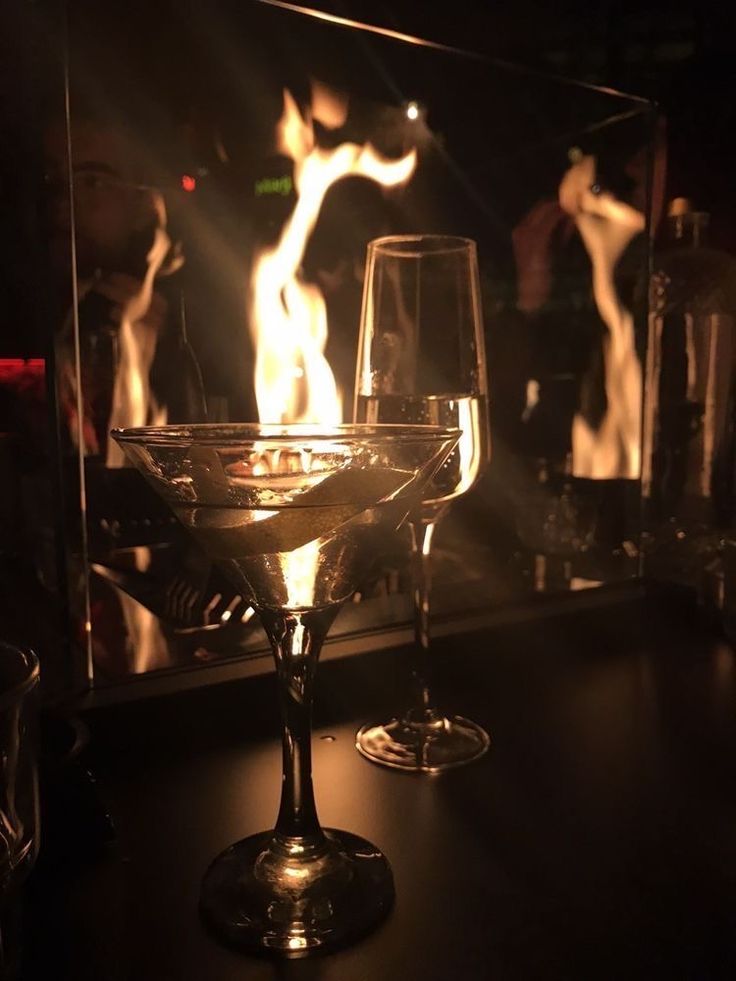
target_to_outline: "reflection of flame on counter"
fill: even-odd
[[[563,178],[559,191],[560,204],[574,219],[591,260],[594,298],[599,313],[608,330],[603,349],[607,408],[600,426],[595,430],[579,413],[574,417],[572,431],[574,476],[594,479],[639,478],[641,462],[640,430],[641,422],[642,372],[636,349],[633,316],[623,304],[617,292],[614,276],[617,265],[632,239],[644,230],[645,223],[643,214],[596,186],[595,158],[586,155],[574,163]]]
[[[277,131],[278,150],[293,160],[297,201],[275,247],[263,249],[255,258],[251,281],[250,320],[256,352],[255,387],[260,421],[269,423],[314,422],[326,425],[342,421],[342,407],[334,376],[324,354],[327,337],[326,305],[319,287],[302,279],[299,271],[307,241],[317,221],[324,197],[331,185],[347,176],[361,176],[391,188],[409,181],[418,160],[415,149],[397,160],[388,160],[368,144],[342,143],[329,150],[316,145],[313,120],[333,131],[343,126],[347,117],[347,102],[318,84],[314,84],[310,109],[303,117],[289,91],[284,91],[284,109]]]
[[[121,590],[117,591],[126,627],[126,645],[130,655],[130,669],[134,674],[169,666],[171,662],[168,645],[161,628],[160,622],[155,614]],[[136,547],[133,551],[133,559],[136,570],[144,572],[149,568],[152,556],[148,547]]]

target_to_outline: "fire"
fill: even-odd
[[[409,181],[418,162],[415,148],[395,161],[385,158],[369,144],[343,143],[329,150],[316,145],[313,120],[335,131],[347,121],[347,101],[324,87],[314,83],[310,110],[303,116],[291,94],[285,89],[283,113],[277,127],[278,150],[293,160],[297,201],[275,247],[262,249],[255,258],[250,285],[249,311],[252,335],[256,350],[255,387],[260,422],[272,423],[308,422],[330,425],[342,422],[342,400],[331,369],[324,354],[328,333],[325,301],[319,288],[301,278],[300,267],[308,239],[315,226],[326,192],[336,182],[348,176],[361,176],[391,188]]]
[[[145,319],[151,304],[156,277],[161,272],[172,243],[166,229],[166,207],[160,191],[150,191],[157,220],[152,243],[147,256],[147,268],[139,289],[125,305],[122,311],[118,340],[119,361],[116,367],[111,413],[108,428],[166,424],[166,409],[158,405],[150,386],[150,373],[157,346],[156,329],[151,327]],[[121,591],[117,592],[127,631],[127,647],[132,659],[132,672],[139,673],[167,666],[170,662],[168,647],[158,617]],[[106,463],[109,468],[119,468],[125,465],[123,450],[112,440],[107,440]],[[132,551],[136,570],[145,571],[151,563],[151,549],[141,545]]]
[[[574,219],[592,263],[593,291],[597,310],[609,330],[604,342],[604,376],[607,405],[605,417],[596,431],[580,414],[575,415],[572,430],[574,476],[597,479],[639,478],[641,464],[641,422],[642,370],[636,351],[633,316],[620,300],[614,281],[615,269],[625,250],[635,236],[645,229],[644,215],[595,185],[595,157],[587,156],[573,164],[564,177],[559,189],[560,204]]]
[[[342,143],[330,149],[317,146],[313,123],[315,119],[326,129],[337,130],[346,124],[348,101],[315,82],[309,109],[303,116],[290,92],[284,89],[284,107],[277,129],[277,149],[293,161],[296,203],[275,247],[262,249],[255,257],[250,283],[249,316],[256,354],[255,389],[260,422],[277,424],[306,422],[326,426],[342,422],[342,399],[332,371],[324,353],[328,335],[326,304],[318,285],[304,281],[300,268],[309,237],[314,229],[327,191],[334,183],[348,176],[361,176],[388,188],[402,185],[410,179],[418,162],[415,148],[397,160],[386,159],[369,144]],[[281,556],[289,609],[313,605],[320,548],[317,540]],[[287,466],[287,461],[272,460],[270,465]]]
[[[156,349],[157,338],[155,330],[146,323],[145,318],[151,304],[155,280],[169,252],[171,241],[166,231],[166,210],[162,195],[157,191],[152,191],[152,202],[158,219],[152,244],[147,257],[147,268],[139,290],[129,301],[122,310],[119,334],[119,360],[116,370],[111,412],[108,429],[150,425],[163,425],[166,421],[166,409],[158,406],[150,386],[150,372]],[[108,440],[106,463],[108,467],[117,468],[125,466],[123,450],[112,440]]]

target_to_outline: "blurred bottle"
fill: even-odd
[[[563,463],[542,459],[536,460],[530,473],[526,473],[523,485],[514,489],[516,530],[523,550],[528,560],[535,592],[562,592],[572,590],[575,578],[581,575],[580,565],[594,542],[596,526],[596,514],[590,497],[579,493],[578,482],[572,476],[572,456],[568,453]]]
[[[85,296],[79,304],[80,356],[83,396],[103,460],[106,452],[115,385],[121,358],[119,328],[113,317],[113,303],[92,289]],[[207,409],[200,366],[188,338],[184,295],[180,292],[178,304],[172,302],[167,325],[157,344],[158,350],[151,369],[150,381],[156,400],[166,408],[166,418],[169,423],[195,423],[207,421]]]
[[[167,421],[171,423],[199,423],[207,421],[208,415],[201,369],[193,349],[188,339],[185,301],[183,291],[180,295],[178,315],[173,326],[174,331],[172,364],[164,385],[167,410]]]
[[[645,397],[643,472],[645,570],[653,577],[688,584],[704,594],[703,576],[710,576],[720,550],[724,530],[733,524],[735,451],[734,400],[734,358],[736,354],[734,284],[736,265],[730,255],[708,247],[707,238],[709,214],[695,211],[688,199],[678,198],[670,203],[662,247],[655,252],[651,290]]]
[[[109,423],[112,410],[115,379],[119,361],[118,326],[114,323],[113,302],[90,287],[80,301],[78,311],[81,387],[90,422],[94,428],[98,449],[104,460],[107,443]]]

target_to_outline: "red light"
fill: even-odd
[[[181,186],[184,191],[189,192],[193,192],[196,188],[196,178],[188,174],[184,174],[181,178]]]
[[[46,362],[42,359],[0,358],[0,383],[9,384],[32,385],[34,381],[43,381]]]

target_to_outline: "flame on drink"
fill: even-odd
[[[602,423],[595,430],[579,413],[574,417],[572,429],[573,471],[575,476],[594,479],[639,478],[641,466],[641,422],[642,372],[636,349],[633,317],[618,295],[614,278],[616,267],[628,245],[645,227],[644,215],[595,184],[595,157],[585,156],[572,165],[564,177],[559,190],[560,204],[574,219],[591,260],[593,293],[598,312],[609,330],[604,340],[604,378],[607,406]]]
[[[319,287],[304,280],[299,271],[307,243],[315,226],[326,192],[336,182],[348,176],[363,176],[388,188],[402,185],[410,179],[418,162],[415,148],[397,160],[387,159],[369,144],[342,143],[330,150],[316,145],[313,120],[333,131],[343,126],[347,117],[347,101],[319,84],[313,84],[311,106],[303,116],[291,94],[285,89],[283,113],[277,127],[278,150],[293,160],[296,203],[275,247],[262,249],[255,258],[250,285],[250,324],[256,350],[255,389],[260,422],[283,423],[307,422],[328,425],[342,422],[342,399],[324,352],[328,334],[326,305]]]

